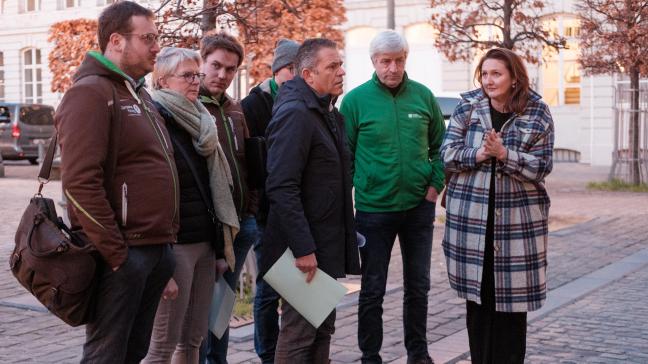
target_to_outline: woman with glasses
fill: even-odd
[[[230,188],[232,182],[229,167],[220,146],[213,118],[198,99],[200,81],[205,75],[198,72],[201,64],[200,55],[194,51],[180,48],[163,48],[158,56],[153,74],[154,99],[159,112],[164,117],[174,151],[174,157],[177,168],[180,194],[180,228],[178,234],[178,241],[173,250],[177,263],[175,272],[164,291],[157,311],[148,354],[142,363],[198,363],[200,345],[207,330],[209,310],[212,296],[217,264],[224,264],[222,225],[219,221],[224,214],[236,214]]]
[[[525,362],[527,312],[539,309],[546,299],[546,277],[549,198],[545,189],[544,178],[551,172],[554,135],[553,121],[548,107],[537,93],[530,89],[528,75],[520,57],[508,49],[495,48],[488,51],[481,59],[475,71],[475,79],[482,87],[463,94],[462,100],[452,115],[441,150],[446,172],[450,174],[446,198],[446,221],[443,245],[450,284],[459,296],[467,300],[467,325],[472,362],[513,364]]]

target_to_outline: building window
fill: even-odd
[[[100,6],[107,5],[115,3],[115,0],[97,0],[97,6]]]
[[[40,11],[41,7],[41,0],[19,0],[19,11],[20,13],[31,12]]]
[[[58,0],[58,9],[60,10],[69,8],[73,8],[79,6],[80,4],[79,5],[80,0]]]
[[[42,73],[41,50],[32,48],[24,51],[22,60],[23,64],[23,72],[24,94],[23,96],[24,102],[31,103],[42,103],[43,90],[42,77]]]
[[[567,39],[567,48],[563,49],[558,52],[546,50],[543,55],[544,62],[541,67],[540,82],[540,89],[544,100],[551,106],[564,105],[576,105],[580,104],[581,83],[581,71],[578,62],[579,46],[577,37],[580,31],[579,21],[576,17],[560,16],[557,19],[549,21],[548,27],[556,34],[563,36]]]
[[[5,88],[4,69],[4,55],[1,51],[0,54],[0,101],[5,101]]]

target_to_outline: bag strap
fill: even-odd
[[[115,86],[111,83],[113,97],[112,108],[113,114],[115,117],[114,122],[111,128],[111,141],[110,143],[111,147],[108,152],[109,159],[111,163],[108,167],[104,169],[104,175],[112,176],[117,164],[117,150],[119,134],[121,130],[121,115],[118,108],[118,100]],[[50,140],[47,152],[42,163],[38,176],[39,186],[37,196],[42,196],[41,192],[45,184],[49,183],[55,152],[58,145],[58,132],[55,132]]]
[[[182,156],[185,160],[195,180],[198,187],[199,192],[208,211],[214,223],[218,222],[215,212],[214,208],[212,207],[213,203],[209,198],[207,192],[206,192],[196,169],[187,151],[182,144],[177,141],[173,133],[169,133],[175,151],[179,151]]]

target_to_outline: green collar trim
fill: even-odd
[[[101,53],[97,51],[89,51],[87,55],[94,58],[107,68],[123,77],[133,84],[137,88],[144,84],[145,80],[146,79],[142,78],[137,82],[132,78],[126,74],[115,64]]]
[[[220,101],[216,98],[212,96],[205,95],[201,95],[200,97],[200,101],[205,104],[213,104],[219,107],[223,104],[222,100],[224,96],[224,94],[222,94],[220,98],[221,99]]]
[[[275,99],[279,88],[279,86],[275,80],[274,75],[270,80],[269,82],[271,94],[273,101]]]

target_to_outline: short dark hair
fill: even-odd
[[[296,69],[297,75],[300,75],[304,69],[313,69],[317,64],[317,55],[320,49],[325,48],[330,48],[337,49],[337,44],[332,40],[325,38],[312,38],[304,41],[300,47],[295,58],[294,64]]]
[[[104,53],[109,42],[110,36],[114,33],[126,34],[132,31],[132,23],[131,18],[134,16],[144,16],[150,19],[154,19],[154,14],[151,10],[131,1],[121,1],[112,4],[103,10],[98,19],[98,28],[97,32],[99,44],[102,53]]]
[[[203,62],[212,53],[218,49],[223,49],[237,55],[238,57],[238,66],[242,65],[244,54],[244,49],[240,42],[233,36],[224,32],[206,34],[201,40],[200,52]]]

